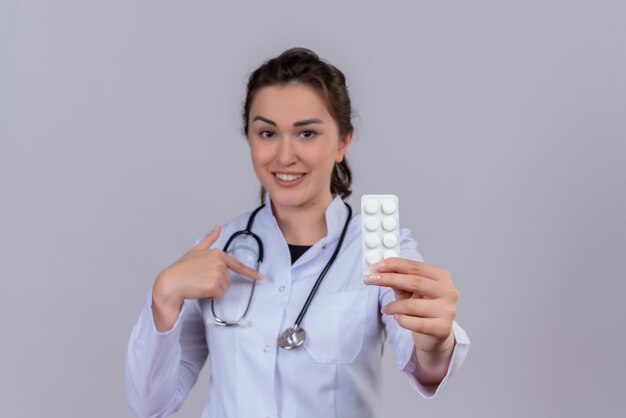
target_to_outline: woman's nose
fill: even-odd
[[[289,137],[282,137],[279,141],[277,157],[278,162],[282,165],[289,165],[295,162],[297,159],[295,152],[294,145]]]

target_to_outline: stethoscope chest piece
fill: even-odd
[[[294,348],[298,347],[303,344],[306,337],[305,330],[297,325],[295,325],[287,329],[282,333],[278,339],[278,344],[280,347],[288,350]]]

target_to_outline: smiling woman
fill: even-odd
[[[165,416],[179,409],[210,353],[212,380],[204,417],[382,417],[381,390],[381,355],[385,337],[394,348],[397,364],[416,391],[431,399],[463,361],[470,344],[466,334],[454,320],[458,293],[446,269],[424,263],[408,230],[400,230],[400,256],[383,260],[364,276],[361,267],[361,220],[344,199],[350,196],[352,176],[345,155],[353,136],[350,101],[343,73],[308,49],[294,48],[266,62],[250,76],[243,114],[244,132],[248,141],[252,164],[262,187],[262,205],[254,211],[239,216],[205,235],[182,257],[159,274],[131,336],[126,363],[126,390],[131,405],[138,416]],[[276,331],[288,328],[281,336]]]
[[[341,71],[331,64],[323,61],[312,51],[302,48],[292,48],[274,59],[267,61],[251,74],[247,87],[247,92],[242,114],[244,134],[249,137],[250,125],[257,119],[263,120],[276,129],[276,122],[261,115],[252,114],[252,106],[256,101],[259,91],[272,87],[279,89],[290,86],[307,87],[311,90],[304,96],[299,96],[292,91],[290,97],[293,102],[297,101],[302,106],[313,106],[305,102],[315,93],[322,109],[316,108],[328,118],[316,118],[320,123],[329,122],[328,115],[336,128],[338,137],[342,139],[349,137],[347,147],[353,133],[351,100],[347,89],[345,77]],[[344,158],[333,167],[331,182],[331,191],[333,195],[339,195],[344,199],[350,196],[352,176],[348,162]],[[304,120],[294,121],[293,127],[306,125],[315,122],[308,117]],[[262,202],[266,191],[262,189]]]
[[[283,215],[286,220],[294,216],[293,220],[311,219],[312,214],[322,215],[321,208],[326,208],[333,198],[330,186],[334,166],[343,162],[347,170],[344,156],[352,137],[352,130],[341,138],[337,124],[329,113],[323,100],[313,88],[297,82],[292,82],[286,85],[264,87],[256,93],[250,111],[251,124],[248,133],[248,138],[253,166],[256,174],[265,190],[270,194],[276,213]],[[326,234],[326,230],[308,231],[286,224],[285,237],[288,243],[304,245],[312,245]]]

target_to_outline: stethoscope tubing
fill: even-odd
[[[230,236],[223,249],[226,254],[230,245],[236,237],[244,235],[252,237],[257,242],[259,250],[259,254],[257,258],[256,269],[258,272],[259,270],[264,258],[264,249],[262,241],[256,234],[251,231],[252,226],[257,213],[266,205],[263,204],[254,210],[249,219],[245,230],[241,230],[236,232]],[[228,327],[237,326],[246,316],[250,308],[256,284],[256,280],[252,282],[252,286],[245,311],[238,321],[227,321],[222,319],[216,314],[214,306],[214,299],[211,300],[211,310],[214,317],[216,325]]]
[[[294,331],[302,330],[300,326],[309,307],[322,281],[338,255],[341,249],[352,215],[352,208],[345,200],[344,203],[348,211],[348,215],[336,247],[331,257],[318,277],[307,298],[294,324],[290,329]],[[257,260],[256,270],[258,271],[263,261],[264,255],[264,249],[262,241],[256,234],[251,231],[256,215],[266,204],[262,204],[251,213],[247,224],[245,230],[238,231],[231,235],[224,246],[223,251],[227,253],[229,246],[236,237],[243,235],[250,236],[258,243],[259,253]],[[214,308],[214,300],[211,301],[211,310],[214,317],[216,325],[228,327],[237,326],[246,316],[250,308],[253,295],[257,281],[253,281],[251,291],[245,311],[239,320],[235,321],[227,321],[222,319],[217,316]]]
[[[345,223],[337,245],[331,257],[318,277],[313,287],[294,324],[293,328],[299,328],[302,321],[323,279],[335,260],[342,246],[352,214],[352,209],[350,205],[344,201],[348,211],[348,217]]]

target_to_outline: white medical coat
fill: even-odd
[[[302,347],[287,351],[277,346],[277,337],[294,323],[315,281],[335,249],[347,216],[347,209],[338,195],[325,211],[328,235],[307,250],[292,266],[288,247],[268,203],[257,215],[252,230],[263,240],[266,258],[259,271],[266,277],[257,283],[247,317],[251,323],[245,327],[220,327],[213,325],[210,301],[185,300],[177,322],[168,332],[159,333],[154,325],[149,294],[131,335],[126,359],[125,378],[127,396],[133,410],[139,417],[163,417],[178,410],[194,383],[206,359],[210,358],[211,376],[208,401],[201,417],[253,418],[260,417],[318,418],[323,417],[382,417],[381,358],[385,336],[394,349],[397,368],[406,375],[411,386],[426,398],[433,398],[464,360],[469,348],[469,340],[463,329],[454,321],[453,327],[456,343],[448,371],[438,388],[424,387],[412,375],[416,365],[410,360],[414,347],[410,331],[400,327],[392,316],[380,314],[381,307],[395,298],[390,288],[365,285],[362,278],[360,214],[353,214],[341,251],[319,288],[302,323],[308,335]],[[227,298],[216,303],[216,314],[228,320],[237,319],[246,307],[247,290],[238,285],[228,289]],[[245,228],[249,216],[247,212],[222,226],[222,233],[213,246],[221,249],[232,233]],[[401,258],[423,260],[408,230],[401,229]]]

